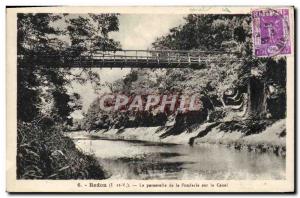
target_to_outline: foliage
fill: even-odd
[[[76,149],[74,143],[69,139],[62,135],[63,126],[67,124],[73,124],[70,115],[74,110],[80,109],[82,105],[78,94],[72,92],[67,87],[73,82],[85,83],[89,81],[97,86],[100,80],[98,74],[93,72],[89,69],[83,69],[77,73],[67,68],[55,68],[64,64],[63,56],[68,55],[76,56],[86,53],[88,49],[92,52],[99,49],[115,49],[120,47],[119,43],[114,41],[107,36],[109,32],[118,30],[118,19],[116,14],[97,15],[93,14],[81,16],[77,15],[37,13],[38,14],[29,13],[27,14],[18,14],[17,29],[18,56],[17,79],[17,105],[18,135],[17,176],[21,179],[101,179],[105,177],[104,173],[101,168],[93,157],[85,155]],[[50,55],[51,59],[47,59]]]
[[[203,95],[209,95],[209,97],[217,96],[220,100],[226,90],[233,88],[246,86],[246,80],[250,74],[250,67],[246,63],[251,60],[251,17],[248,15],[197,15],[191,14],[186,17],[186,23],[178,27],[171,29],[169,34],[158,38],[153,44],[154,48],[163,48],[181,50],[202,50],[212,53],[221,52],[211,56],[218,61],[214,62],[206,62],[205,69],[197,70],[190,69],[180,70],[168,70],[165,90],[174,89],[179,89],[196,92],[202,92]]]
[[[72,140],[66,137],[61,134],[61,128],[56,126],[51,125],[47,127],[46,120],[39,120],[44,123],[41,126],[35,122],[28,123],[22,122],[18,122],[17,153],[17,178],[20,179],[103,179],[107,176],[96,160],[92,156],[86,155],[76,149]]]
[[[175,134],[183,131],[195,123],[201,123],[209,119],[210,122],[217,122],[226,117],[231,108],[227,108],[224,99],[227,92],[234,90],[238,91],[249,96],[248,89],[250,79],[254,77],[267,86],[273,86],[276,91],[272,94],[264,92],[258,94],[262,101],[266,98],[267,108],[271,113],[273,118],[281,118],[285,113],[285,85],[286,87],[285,67],[286,63],[284,59],[264,58],[256,58],[252,57],[252,50],[251,15],[202,15],[190,14],[185,19],[185,23],[177,27],[171,28],[168,34],[158,37],[152,44],[154,49],[163,50],[177,50],[204,51],[209,53],[204,58],[207,60],[218,60],[205,62],[202,69],[185,68],[177,69],[171,68],[159,70],[155,69],[132,69],[130,73],[125,77],[107,85],[112,93],[138,94],[161,93],[200,94],[203,107],[199,112],[191,112],[183,115],[177,114],[171,116],[167,114],[161,115],[160,122],[151,122],[155,116],[155,112],[141,113],[104,112],[99,108],[97,99],[90,107],[86,115],[83,125],[88,129],[106,128],[113,127],[119,128],[131,126],[145,126],[150,124],[157,125],[164,125],[172,121],[176,122],[170,130],[170,134]],[[251,98],[247,101],[250,103],[259,98]],[[233,116],[229,114],[234,119],[239,116]]]
[[[67,28],[67,32],[70,36],[71,44],[70,51],[76,53],[73,55],[83,54],[81,53],[87,54],[91,54],[98,50],[113,50],[120,49],[120,43],[113,40],[108,37],[108,33],[114,31],[119,31],[118,27],[119,23],[117,16],[117,14],[89,14],[87,17],[80,16],[76,18],[72,18],[66,19],[67,24],[68,24]]]
[[[120,47],[119,43],[112,40],[108,37],[108,33],[112,31],[118,31],[118,21],[117,14],[104,14],[98,15],[92,14],[80,16],[72,15],[36,14],[18,14],[18,56],[23,58],[18,60],[18,119],[25,121],[32,121],[35,117],[47,114],[58,121],[63,122],[70,122],[69,114],[80,107],[80,96],[68,93],[66,86],[75,81],[83,84],[87,81],[92,82],[95,86],[99,85],[100,78],[97,73],[93,72],[89,69],[83,69],[78,74],[67,68],[47,68],[61,63],[58,57],[58,63],[53,59],[49,62],[45,62],[45,56],[60,57],[67,54],[76,55],[101,49],[115,49]]]
[[[247,119],[249,120],[237,121],[232,121],[221,123],[219,127],[221,131],[227,132],[238,131],[244,134],[245,135],[250,135],[259,133],[266,129],[266,127],[267,127],[273,124],[276,120],[257,120]]]
[[[163,120],[160,124],[166,123],[170,120],[175,119],[174,131],[181,131],[189,125],[196,123],[201,123],[205,121],[208,114],[216,108],[222,106],[223,93],[229,89],[244,87],[247,85],[247,79],[250,74],[250,67],[245,64],[245,59],[251,56],[251,19],[249,15],[188,15],[185,19],[185,24],[172,28],[168,34],[157,38],[153,44],[153,48],[158,49],[185,50],[203,50],[216,55],[208,55],[207,59],[211,56],[219,61],[207,62],[204,68],[199,70],[191,68],[173,69],[172,68],[159,70],[155,69],[134,69],[123,79],[121,79],[109,85],[111,91],[115,93],[136,94],[162,93],[166,94],[170,93],[189,94],[200,94],[203,104],[203,108],[198,112],[191,112],[184,115],[176,114],[174,118],[165,113]],[[139,113],[126,115],[118,112],[118,115],[110,114],[103,112],[97,108],[97,100],[88,110],[86,119],[88,127],[92,125],[90,121],[94,119],[100,119],[104,113],[106,120],[102,120],[105,124],[109,123],[114,127],[128,126],[130,120],[137,120],[142,117],[145,125],[149,124],[150,117],[143,115],[146,113]],[[155,112],[149,112],[154,118]],[[143,125],[143,122],[135,125],[136,126]],[[217,51],[221,51],[221,53],[214,54]],[[235,54],[237,51],[242,53]],[[234,53],[228,54],[229,51]],[[98,127],[94,125],[92,128]]]

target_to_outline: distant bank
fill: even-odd
[[[133,128],[113,129],[105,130],[107,129],[95,130],[89,132],[83,131],[68,133],[68,136],[81,135],[79,134],[112,139],[134,140],[165,143],[184,144],[189,144],[192,146],[196,146],[204,143],[217,144],[221,144],[225,146],[239,150],[246,150],[250,152],[254,152],[265,153],[265,152],[272,153],[279,156],[285,157],[286,153],[286,134],[285,130],[286,124],[286,119],[275,121],[275,122],[265,127],[265,129],[256,133],[252,130],[250,135],[243,127],[236,127],[237,123],[234,122],[234,127],[229,126],[233,124],[223,123],[205,123],[195,127],[193,130],[185,131],[177,135],[167,133],[169,127],[165,126],[161,127],[141,127]],[[230,129],[224,129],[224,124],[227,128],[231,127]]]

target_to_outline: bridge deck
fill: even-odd
[[[135,67],[140,68],[171,68],[194,67],[201,68],[205,67],[205,63],[210,62],[218,61],[219,62],[227,60],[220,60],[220,57],[216,57],[216,55],[220,55],[220,52],[189,51],[161,50],[123,50],[121,51],[98,51],[91,54],[83,54],[79,56],[75,56],[71,54],[62,56],[53,56],[49,55],[45,56],[32,57],[32,60],[38,60],[39,63],[46,65],[50,67],[91,67],[106,68],[104,67],[113,68],[124,68],[128,67],[133,68]],[[26,62],[21,56],[18,58],[18,62],[24,65]]]

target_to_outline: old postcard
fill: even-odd
[[[23,7],[7,8],[7,191],[13,192],[294,192],[294,34],[294,8],[285,6],[269,7]]]

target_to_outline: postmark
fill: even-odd
[[[267,57],[279,55],[284,55],[291,54],[291,46],[289,24],[289,9],[260,9],[258,10],[253,10],[251,14],[252,14],[252,18],[253,22],[252,24],[253,40],[253,54],[258,57]]]

